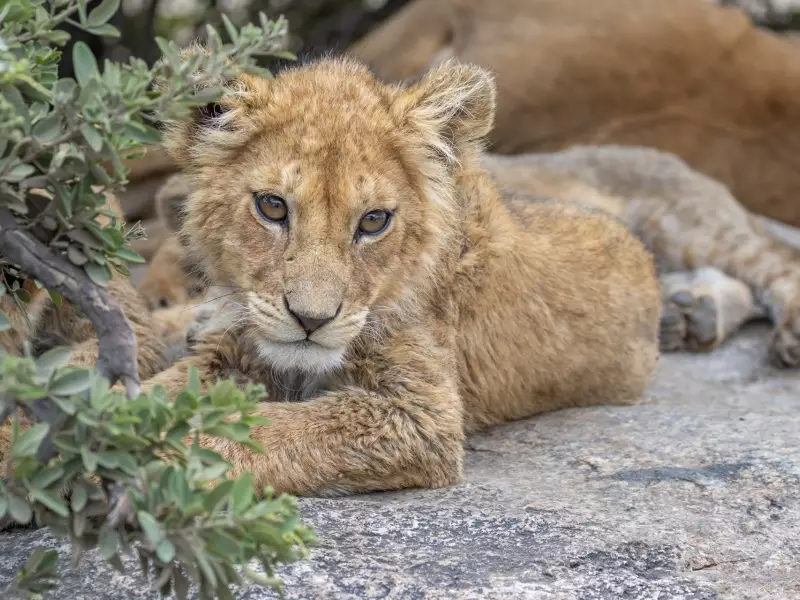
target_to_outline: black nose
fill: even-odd
[[[309,335],[334,319],[339,312],[340,306],[333,315],[324,317],[313,317],[293,310],[284,296],[284,301],[286,309],[298,322],[305,331]]]

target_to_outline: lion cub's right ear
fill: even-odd
[[[246,110],[254,98],[258,97],[257,91],[267,85],[266,81],[243,74],[237,78],[197,84],[196,91],[215,86],[223,87],[223,96],[219,100],[191,110],[189,117],[180,120],[164,119],[163,146],[175,162],[184,169],[206,165],[214,165],[224,161],[229,153],[248,141],[255,126],[245,118]],[[209,49],[200,45],[193,45],[181,50],[181,61],[185,63],[194,60],[198,56],[209,56]],[[163,83],[156,81],[154,86],[158,89]],[[201,74],[197,70],[193,76]]]

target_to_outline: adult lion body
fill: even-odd
[[[694,0],[413,0],[349,49],[355,57],[369,64],[381,77],[395,81],[419,77],[429,66],[450,57],[487,68],[495,74],[498,88],[497,123],[490,135],[492,151],[504,154],[557,151],[575,145],[627,145],[652,147],[678,155],[695,169],[726,184],[738,200],[752,211],[800,227],[800,162],[800,45],[753,25],[743,11]]]

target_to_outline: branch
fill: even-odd
[[[41,282],[48,290],[56,292],[78,307],[90,320],[94,326],[98,340],[98,351],[97,370],[113,384],[120,380],[124,384],[129,399],[138,396],[140,387],[137,363],[137,343],[131,326],[121,308],[105,289],[95,285],[82,270],[72,264],[23,229],[6,207],[0,207],[0,254],[19,266],[25,274]]]

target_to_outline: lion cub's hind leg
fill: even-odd
[[[683,350],[695,352],[709,352],[717,347],[746,322],[765,315],[763,308],[757,303],[749,286],[713,267],[704,267],[695,270],[671,272],[662,275],[660,279],[663,306],[661,320],[660,341],[661,350],[665,352]]]

